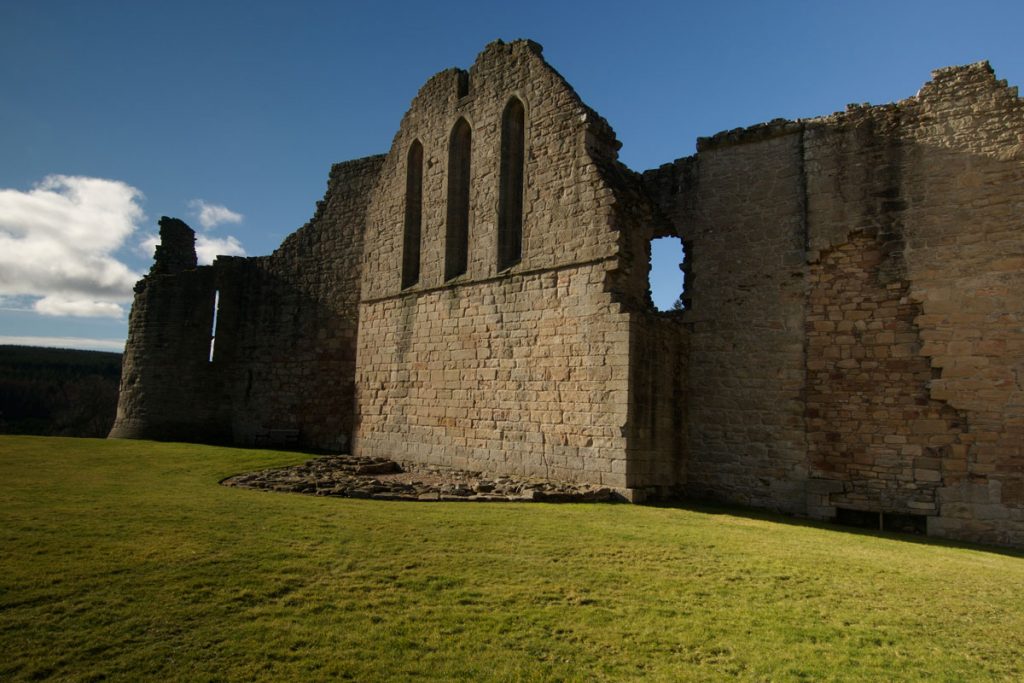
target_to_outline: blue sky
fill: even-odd
[[[826,115],[852,102],[885,103],[914,95],[934,68],[989,59],[1002,79],[1024,86],[1024,3],[1018,2],[700,2],[553,2],[196,2],[0,0],[0,330],[0,341],[114,349],[125,340],[131,281],[148,268],[156,222],[161,215],[179,216],[198,229],[204,252],[267,254],[311,216],[333,162],[387,151],[405,109],[426,78],[449,66],[467,67],[490,40],[529,37],[544,45],[546,58],[614,128],[623,145],[619,158],[638,171],[693,153],[696,137],[768,120]],[[679,293],[678,257],[669,256],[653,280],[665,306]]]

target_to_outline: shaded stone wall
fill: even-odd
[[[684,402],[686,469],[685,495],[803,513],[806,472],[806,440],[803,417],[805,288],[804,277],[805,228],[803,207],[805,202],[799,127],[747,131],[742,142],[726,138],[701,141],[697,157],[682,160],[647,173],[644,180],[687,244],[689,306],[683,318],[690,331]]]
[[[220,317],[214,365],[220,365],[225,378],[225,402],[230,408],[231,431],[236,444],[261,445],[283,440],[321,449],[342,450],[350,448],[354,417],[355,344],[358,325],[357,307],[366,205],[383,158],[371,157],[333,166],[327,192],[311,222],[290,236],[271,256],[253,259],[221,258],[215,263],[221,295]]]
[[[939,70],[915,97],[887,107],[854,108],[844,114],[821,120],[820,144],[808,147],[808,159],[814,159],[811,189],[812,224],[819,225],[813,247],[841,246],[856,222],[876,244],[864,258],[878,260],[873,279],[845,277],[847,289],[863,289],[863,303],[874,300],[883,285],[892,295],[862,322],[892,328],[895,338],[872,339],[918,380],[908,379],[900,390],[894,372],[888,377],[889,391],[902,391],[903,423],[895,410],[878,411],[860,429],[889,435],[898,457],[888,450],[879,450],[873,464],[880,474],[889,466],[887,489],[900,491],[885,507],[908,506],[928,515],[928,532],[960,538],[1017,544],[1024,542],[1024,500],[1021,496],[1024,403],[1018,378],[1022,366],[1024,293],[1024,107],[1015,89],[996,79],[987,63]],[[831,492],[821,501],[840,506],[852,493],[847,483],[843,492]],[[879,488],[877,481],[863,481],[859,489]],[[880,388],[859,395],[878,396]]]
[[[136,285],[134,302],[129,320],[129,332],[124,355],[117,413],[110,435],[115,438],[137,438],[223,442],[231,437],[223,421],[224,408],[220,400],[221,379],[209,362],[215,284],[212,268],[197,268],[193,231],[180,221],[164,217],[160,221],[161,245],[150,273]]]
[[[1024,103],[1004,81],[997,81],[986,63],[971,68],[942,70],[926,85],[912,110],[916,123],[909,133],[920,160],[921,173],[909,177],[908,264],[914,298],[922,302],[922,312],[915,321],[922,331],[922,353],[939,375],[930,384],[931,396],[966,414],[965,432],[943,462],[943,485],[939,491],[940,518],[929,519],[929,531],[951,536],[1020,545],[1024,543],[1024,397],[1021,379],[1024,368],[1024,127]]]
[[[1020,545],[1023,521],[1021,368],[1024,254],[1024,121],[1021,100],[983,64],[939,70],[916,96],[893,105],[853,107],[842,114],[796,122],[778,121],[701,140],[697,155],[645,173],[645,185],[687,241],[691,264],[690,307],[682,319],[691,332],[686,406],[688,427],[686,493],[830,518],[840,509],[927,516],[929,534]]]
[[[169,439],[260,445],[290,445],[342,450],[350,445],[353,423],[355,348],[364,212],[382,157],[370,157],[333,166],[326,194],[310,222],[290,236],[272,256],[251,258],[219,257],[212,266],[197,267],[190,229],[178,220],[161,229],[162,241],[152,273],[139,283],[130,320],[118,412],[111,437]],[[215,343],[211,359],[215,295],[220,294]]]
[[[686,485],[687,478],[688,380],[687,376],[690,336],[678,313],[660,313],[653,311],[631,315],[630,352],[630,388],[627,442],[628,486],[656,497],[670,497]]]
[[[921,355],[920,332],[915,323],[921,307],[910,300],[908,282],[883,279],[883,249],[877,238],[855,233],[848,241],[828,251],[811,267],[808,333],[807,421],[811,475],[809,513],[829,517],[835,514],[835,508],[935,516],[939,511],[935,494],[942,480],[942,460],[950,458],[964,420],[952,407],[929,398],[928,388],[934,374],[927,359]]]

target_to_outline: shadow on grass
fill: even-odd
[[[780,524],[818,529],[840,533],[899,541],[913,544],[949,548],[954,548],[999,555],[1020,559],[1024,559],[1024,550],[942,538],[907,532],[874,530],[840,524],[834,521],[822,520],[791,516],[786,514],[709,501],[677,501],[661,501],[644,504],[650,507],[669,509],[678,509],[706,515],[725,515]]]
[[[878,530],[843,524],[836,521],[812,519],[711,501],[689,500],[675,500],[646,501],[643,506],[670,509],[677,509],[709,515],[726,515],[767,522],[812,528],[841,533],[898,541],[920,545],[954,548],[1024,559],[1024,549],[1018,549],[929,536],[919,533],[890,530]],[[320,457],[339,453],[300,447],[278,446],[258,449],[282,453]],[[538,502],[565,504],[579,501],[560,501],[549,499]],[[252,472],[243,472],[230,475],[220,480],[220,484],[234,477]],[[628,504],[623,501],[613,499],[602,504]],[[382,501],[378,502],[415,503],[419,501]],[[287,493],[310,494],[291,491]],[[244,448],[238,450],[254,450]]]

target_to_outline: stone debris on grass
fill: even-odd
[[[615,492],[609,487],[515,476],[499,475],[490,476],[480,472],[409,463],[402,463],[379,457],[340,455],[330,455],[314,458],[300,465],[232,476],[222,481],[222,485],[256,489],[300,493],[310,495],[416,501],[581,502],[608,502],[616,499]]]

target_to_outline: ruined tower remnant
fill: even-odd
[[[188,270],[194,270],[197,266],[197,257],[195,249],[195,232],[181,220],[164,216],[159,221],[160,242],[156,247],[153,265],[149,275],[173,275]]]
[[[619,163],[614,132],[545,61],[536,42],[487,45],[468,72],[451,68],[429,79],[414,99],[387,154],[335,165],[314,217],[268,257],[220,257],[212,266],[196,267],[191,231],[178,221],[163,219],[156,265],[137,287],[124,366],[119,413],[111,436],[305,446],[454,466],[604,484],[633,499],[670,494],[722,500],[820,518],[871,519],[886,528],[911,528],[956,538],[1024,546],[1024,150],[1024,104],[986,63],[938,70],[916,96],[891,105],[853,107],[832,116],[764,124],[700,139],[697,154],[639,174]],[[660,314],[651,306],[647,280],[651,239],[678,236],[686,242],[686,310]]]

